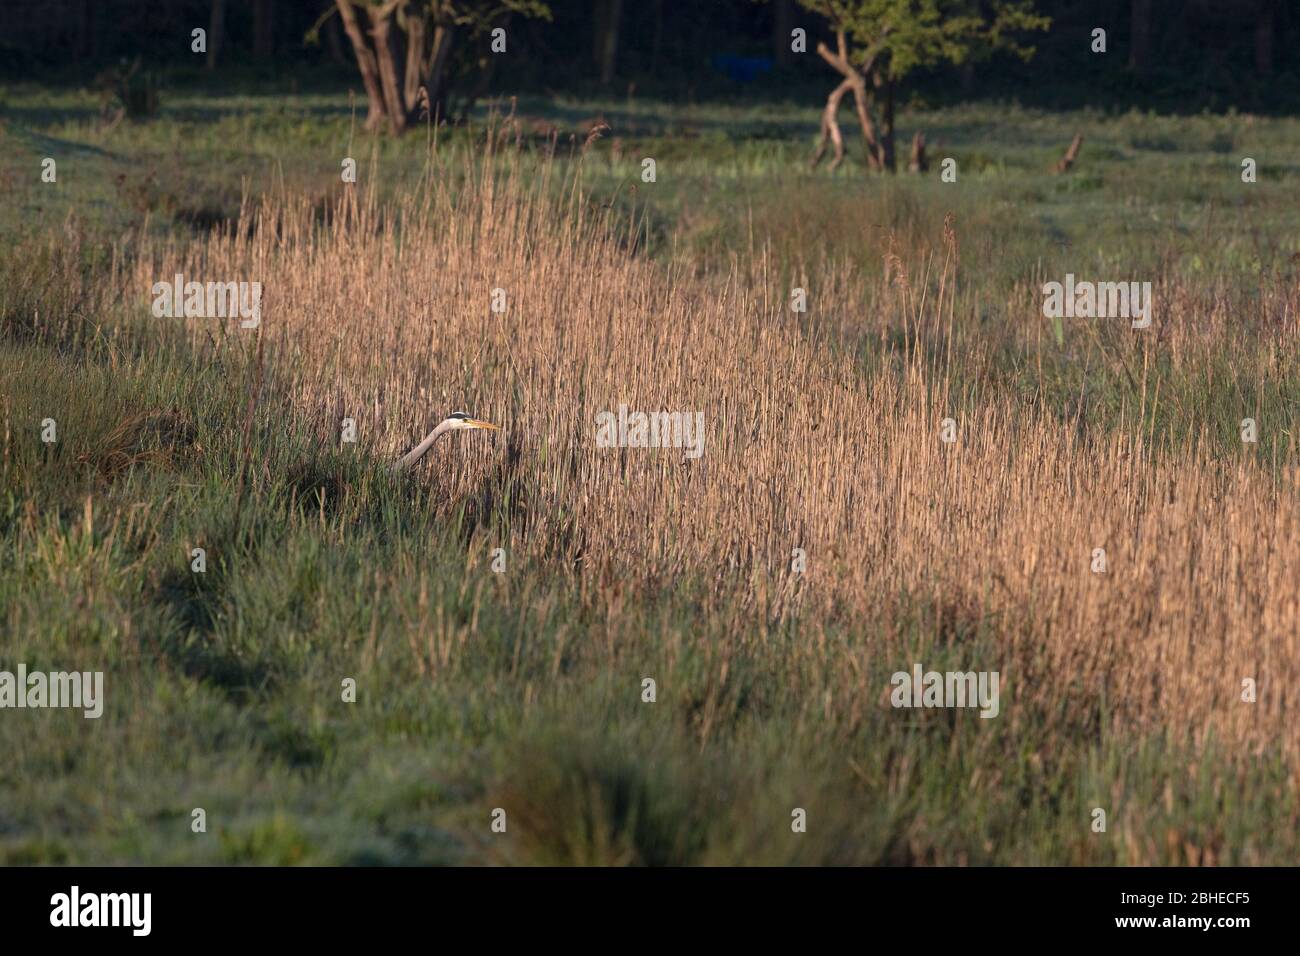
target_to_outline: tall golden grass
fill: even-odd
[[[1125,409],[1122,427],[1100,433],[989,382],[956,395],[954,369],[983,367],[988,353],[957,302],[960,223],[922,259],[913,244],[891,251],[886,281],[831,267],[802,277],[814,308],[804,317],[790,311],[788,278],[776,275],[758,237],[752,257],[713,277],[634,255],[635,233],[547,167],[487,163],[452,176],[435,163],[424,188],[397,207],[349,193],[324,217],[306,201],[284,196],[247,210],[240,228],[184,248],[149,240],[121,278],[123,293],[144,303],[151,283],[179,272],[197,280],[261,280],[265,290],[260,331],[227,330],[223,347],[248,350],[259,333],[284,426],[336,445],[342,417],[356,418],[365,452],[392,461],[455,408],[503,424],[502,437],[451,436],[423,462],[414,481],[432,483],[449,510],[488,484],[509,521],[512,561],[549,561],[604,612],[612,645],[628,594],[702,581],[701,613],[739,601],[763,623],[745,631],[735,617],[715,651],[720,668],[792,614],[847,635],[790,652],[836,658],[830,686],[801,686],[852,726],[862,708],[882,706],[878,672],[905,669],[941,648],[969,667],[1003,672],[1003,719],[1017,721],[1021,703],[1041,714],[1105,712],[1109,730],[1167,731],[1194,744],[1211,735],[1241,749],[1280,741],[1296,756],[1300,676],[1300,480],[1293,435],[1284,461],[1215,452],[1201,422],[1180,440],[1153,441],[1144,408]],[[1124,327],[1091,330],[1135,379],[1152,376],[1159,361],[1182,365],[1254,348],[1264,357],[1297,335],[1297,291],[1265,288],[1257,304],[1268,335],[1244,344],[1235,333],[1232,307],[1215,294],[1166,283],[1158,322],[1145,337]],[[642,410],[703,410],[707,434],[702,458],[686,461],[679,450],[597,448],[595,415],[623,404]],[[998,333],[1031,348],[1047,334],[1029,281],[1007,309],[1022,324]],[[862,363],[836,344],[855,334],[880,361]],[[941,441],[940,421],[957,419],[957,442]],[[491,312],[491,289],[506,290],[508,311]],[[1093,548],[1105,548],[1109,571],[1092,573]],[[807,550],[807,573],[791,571],[793,548]],[[1241,701],[1243,678],[1258,682],[1258,702]],[[209,337],[212,323],[194,322],[195,341]],[[917,599],[933,608],[917,625]]]

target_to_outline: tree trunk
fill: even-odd
[[[207,39],[206,69],[211,70],[215,69],[223,38],[226,0],[212,0],[210,22]]]
[[[607,0],[592,0],[592,63],[599,69],[602,63],[604,38],[608,13]]]
[[[1255,29],[1254,46],[1256,71],[1261,76],[1268,76],[1272,74],[1273,58],[1275,10],[1273,0],[1259,0]]]
[[[664,22],[664,0],[655,0],[655,15],[652,41],[651,72],[657,74],[661,54]]]
[[[854,93],[855,107],[863,137],[867,167],[874,172],[884,170],[884,153],[881,142],[877,138],[874,125],[871,118],[869,109],[871,97],[862,78],[858,76],[849,80]]]
[[[434,37],[425,84],[429,101],[430,117],[436,122],[447,117],[448,84],[446,82],[446,72],[456,33],[454,24],[448,23],[439,25],[435,28]]]
[[[78,58],[83,59],[88,55],[90,31],[89,20],[89,0],[79,0],[76,10],[76,28],[75,53]]]
[[[876,151],[880,158],[880,168],[890,173],[897,172],[898,167],[894,157],[893,130],[893,96],[894,84],[892,79],[886,79],[878,73],[871,73],[871,83],[879,90],[884,91],[884,97],[880,109],[880,145]]]
[[[876,136],[869,109],[870,99],[863,73],[848,62],[846,37],[843,31],[837,31],[838,54],[832,53],[823,42],[817,45],[817,53],[845,77],[843,83],[832,93],[823,116],[823,135],[816,158],[820,159],[828,136],[834,140],[839,148],[839,131],[835,116],[846,85],[854,94],[855,107],[863,136],[867,164],[869,169],[878,170],[883,166],[884,152]],[[874,54],[868,57],[868,70],[874,60]]]
[[[361,75],[368,102],[368,116],[364,128],[373,131],[384,123],[387,113],[376,60],[357,17],[357,12],[350,0],[336,0],[345,31],[352,45]]]
[[[1131,9],[1130,55],[1129,68],[1139,75],[1144,75],[1149,68],[1150,52],[1151,18],[1152,11],[1151,0],[1132,0]]]
[[[618,42],[623,5],[622,0],[594,0],[593,21],[593,59],[599,70],[602,85],[612,82],[617,58]]]
[[[623,0],[609,0],[611,9],[606,36],[606,41],[602,66],[602,83],[608,84],[613,80],[616,66],[623,11]]]
[[[423,12],[410,11],[408,15],[406,25],[406,54],[404,78],[404,101],[412,111],[418,110],[420,92],[425,80],[428,63],[425,52],[425,45],[427,25]],[[419,118],[413,115],[412,119]]]
[[[389,127],[393,135],[400,135],[407,127],[407,106],[402,94],[395,58],[395,46],[397,38],[393,32],[393,17],[397,3],[391,3],[382,8],[371,10],[371,31]]]
[[[844,152],[842,136],[836,117],[843,97],[853,86],[852,79],[845,78],[829,97],[821,119],[821,134],[818,145],[811,163],[811,168],[815,168],[823,157],[829,140],[834,145],[834,157],[829,168],[833,171],[842,163]]]
[[[255,56],[260,59],[269,59],[273,53],[273,0],[254,0],[253,9],[253,47]]]
[[[922,173],[928,170],[929,166],[925,150],[925,135],[919,131],[914,134],[911,149],[911,153],[908,170],[912,173]]]
[[[493,56],[487,58],[486,65],[481,68],[479,75],[472,89],[459,105],[458,120],[464,122],[476,104],[478,99],[485,95],[491,83],[499,57]]]
[[[791,34],[793,27],[793,6],[794,0],[773,0],[773,49],[775,61],[779,67],[789,67],[793,61],[793,55],[791,49]]]
[[[894,81],[887,81],[883,84],[885,92],[884,102],[881,115],[881,126],[880,149],[882,167],[890,173],[896,173],[895,139],[894,132]]]

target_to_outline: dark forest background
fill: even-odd
[[[1290,0],[1037,0],[1036,10],[1052,19],[1051,30],[1030,38],[1038,53],[1027,64],[1009,56],[972,66],[945,66],[922,72],[908,91],[928,105],[997,96],[1043,107],[1130,106],[1186,111],[1237,109],[1268,113],[1289,110],[1300,100],[1293,51],[1300,42],[1300,5]],[[760,95],[825,98],[827,68],[811,50],[817,40],[830,37],[826,23],[791,0],[549,0],[550,19],[516,16],[509,22],[510,54],[473,82],[477,93],[533,91],[543,94],[650,96],[689,101]],[[206,72],[222,70],[226,87],[236,75],[245,82],[357,83],[352,50],[329,0],[0,0],[0,76],[84,85],[106,66],[136,58],[172,83],[200,82]],[[809,54],[789,54],[790,27],[808,28]],[[1091,55],[1088,36],[1096,26],[1107,29],[1109,55]],[[190,30],[209,29],[209,50],[205,57],[190,52]]]

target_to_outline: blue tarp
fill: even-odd
[[[711,64],[715,70],[726,73],[733,81],[740,83],[750,83],[762,73],[770,72],[773,67],[773,60],[769,57],[744,57],[722,54],[717,54],[711,57]]]

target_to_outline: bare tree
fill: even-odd
[[[872,75],[875,59],[885,39],[893,29],[886,25],[879,40],[868,51],[860,68],[850,63],[844,29],[836,31],[837,51],[833,54],[824,43],[819,43],[816,49],[819,55],[843,75],[844,79],[829,96],[821,120],[821,137],[812,161],[813,168],[819,163],[825,151],[828,140],[834,145],[835,154],[830,167],[836,169],[843,160],[843,142],[837,119],[841,102],[846,92],[853,91],[856,114],[862,131],[868,168],[874,170],[885,169],[885,146],[878,140],[869,110],[869,98],[865,77]]]

